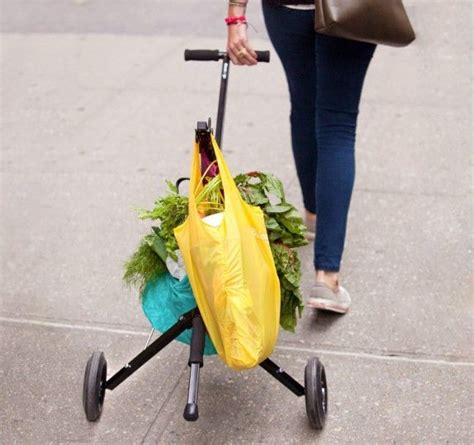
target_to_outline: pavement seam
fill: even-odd
[[[338,351],[322,349],[305,348],[288,346],[281,346],[277,345],[275,349],[298,352],[307,352],[315,354],[339,356],[377,360],[382,361],[403,362],[407,363],[426,364],[447,366],[470,367],[474,367],[474,362],[460,361],[452,361],[436,359],[429,359],[408,357],[399,355],[381,355],[369,353],[345,351]]]
[[[134,331],[130,330],[96,326],[74,324],[58,322],[52,322],[37,320],[17,318],[4,317],[0,317],[0,322],[31,325],[32,326],[36,326],[58,328],[90,331],[111,333],[124,335],[147,336],[149,335],[149,332],[139,331]]]
[[[366,352],[340,351],[332,350],[289,346],[277,345],[274,349],[282,351],[300,352],[332,356],[358,358],[392,362],[398,362],[422,364],[461,367],[474,367],[474,362],[464,361],[453,361],[438,359],[408,357],[406,356],[392,354],[392,355],[377,354]],[[24,325],[76,330],[95,331],[124,335],[148,336],[150,332],[108,328],[104,327],[42,321],[38,320],[3,317],[0,317],[0,322]]]
[[[20,314],[23,316],[19,317],[19,312],[7,311],[0,311],[0,322],[2,319],[9,320],[24,320],[27,322],[55,323],[69,325],[74,328],[84,326],[84,328],[90,327],[92,328],[101,327],[121,331],[142,333],[150,326],[148,321],[144,322],[147,324],[139,325],[128,322],[110,322],[103,320],[85,320],[81,318],[72,318],[49,316],[42,315],[34,312]]]

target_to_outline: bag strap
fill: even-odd
[[[233,199],[225,199],[225,205],[236,205],[237,203],[241,204],[246,205],[246,204],[239,191],[235,183],[232,175],[225,160],[216,140],[212,134],[211,136],[211,140],[216,157],[217,162],[225,196],[225,197],[230,198],[232,195]]]
[[[199,217],[197,210],[196,201],[195,197],[199,190],[203,187],[201,179],[200,157],[199,152],[199,145],[196,141],[194,145],[193,156],[193,160],[191,165],[190,180],[188,202],[188,210],[189,218],[194,220]]]
[[[244,202],[225,161],[222,153],[213,134],[211,134],[211,142],[215,154],[225,196],[225,209],[231,207],[237,202],[241,203]],[[192,218],[199,218],[196,202],[196,196],[203,187],[201,175],[200,157],[199,150],[199,144],[195,142],[190,177],[189,200],[189,216]]]

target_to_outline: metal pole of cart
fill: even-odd
[[[223,60],[221,74],[221,80],[219,96],[218,109],[217,113],[216,126],[215,137],[218,145],[222,150],[222,142],[223,126],[225,114],[226,97],[227,93],[228,78],[230,69],[230,61],[229,57],[226,52],[223,56]]]

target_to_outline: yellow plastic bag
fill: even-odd
[[[213,136],[212,141],[223,185],[225,200],[225,208],[223,220],[216,228],[202,221],[196,207],[195,197],[203,187],[200,178],[200,157],[198,144],[195,144],[191,175],[189,199],[189,215],[186,221],[175,229],[174,233],[183,256],[190,283],[209,335],[219,355],[228,366],[235,369],[242,369],[254,367],[271,355],[278,335],[280,312],[280,286],[269,243],[262,210],[246,203],[242,198],[236,186]]]

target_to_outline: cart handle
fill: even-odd
[[[186,49],[184,52],[184,60],[187,61],[193,60],[198,61],[217,61],[228,57],[228,53],[223,51],[216,50],[212,50],[198,49],[194,50]],[[257,62],[270,62],[270,51],[255,51],[257,55]]]

